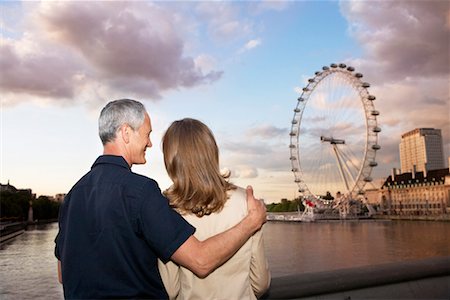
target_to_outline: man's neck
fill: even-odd
[[[103,155],[107,155],[122,156],[126,161],[130,167],[131,169],[132,164],[131,164],[129,159],[127,155],[126,154],[126,150],[125,152],[123,148],[118,145],[114,143],[106,143],[108,144],[104,145]]]

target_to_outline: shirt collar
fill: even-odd
[[[104,164],[111,164],[126,168],[129,170],[131,170],[131,169],[126,161],[122,156],[108,155],[102,155],[100,156],[99,156],[92,166],[92,168],[96,167],[97,165]]]

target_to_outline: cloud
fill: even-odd
[[[223,142],[219,142],[222,155],[221,156],[221,162],[223,166],[233,171],[236,166],[250,166],[256,169],[267,171],[286,171],[290,170],[289,154],[289,150],[286,139],[280,143],[278,138],[276,143],[272,138],[249,139],[246,135],[238,136],[232,136],[233,141],[227,140]]]
[[[249,41],[239,50],[239,53],[242,53],[248,51],[257,47],[262,44],[260,39],[253,39]]]
[[[208,23],[208,34],[215,42],[224,42],[235,41],[253,32],[253,23],[249,20],[240,17],[240,9],[241,5],[235,5],[231,2],[223,1],[221,2],[200,2],[196,8],[196,13],[198,17],[204,20]]]
[[[258,170],[254,167],[253,167],[246,165],[236,165],[238,166],[234,166],[231,172],[231,178],[254,178],[258,177]]]
[[[373,67],[372,72],[380,74],[377,78],[380,82],[386,82],[405,79],[413,77],[423,78],[447,75],[450,67],[448,54],[450,49],[448,18],[450,9],[447,1],[375,1],[369,2],[341,1],[341,10],[350,23],[350,32],[365,48],[367,55],[361,65]]]
[[[291,3],[291,1],[281,0],[263,0],[258,3],[258,9],[261,11],[269,10],[282,11],[286,9]]]
[[[201,54],[194,59],[194,64],[195,62],[196,67],[204,72],[210,72],[214,70],[217,64],[216,60],[211,56],[206,54]]]
[[[75,63],[64,55],[59,55],[51,51],[46,53],[27,52],[23,53],[18,49],[21,45],[18,43],[14,43],[8,40],[3,40],[0,46],[0,67],[2,71],[2,76],[0,76],[0,88],[2,93],[13,94],[31,94],[43,97],[68,98],[72,97],[74,93],[73,87],[77,80],[77,72],[79,71],[76,67]]]
[[[2,40],[1,52],[2,78],[0,85],[2,93],[13,94],[25,94],[57,98],[76,98],[75,91],[102,90],[108,95],[117,93],[134,95],[146,99],[159,99],[163,92],[174,89],[192,87],[203,84],[209,84],[221,78],[223,72],[210,69],[206,72],[193,58],[185,55],[183,37],[179,36],[171,11],[153,4],[141,2],[44,2],[34,6],[30,14],[27,34],[19,39]],[[83,82],[76,81],[81,78],[85,78]]]
[[[449,155],[450,148],[444,146],[450,142],[450,99],[449,90],[450,60],[449,25],[450,7],[447,1],[341,1],[341,11],[348,21],[350,34],[359,42],[365,51],[363,57],[349,60],[349,64],[364,74],[364,80],[371,83],[370,93],[376,96],[375,108],[380,111],[378,122],[382,130],[378,137],[382,148],[377,154],[377,160],[383,164],[375,169],[375,175],[388,176],[390,168],[399,166],[398,146],[402,134],[415,128],[430,127],[442,129],[445,157]]]
[[[245,131],[246,136],[251,138],[252,137],[267,139],[271,139],[284,138],[289,135],[288,134],[288,129],[286,128],[279,128],[275,126],[271,125],[261,125],[263,126],[254,127],[249,129]]]

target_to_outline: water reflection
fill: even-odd
[[[48,299],[63,299],[63,294],[62,289],[57,280],[56,260],[53,253],[54,240],[57,228],[57,224],[50,224],[31,227],[29,227],[25,233],[2,245],[0,249],[0,279],[1,277],[0,296],[1,299],[35,299],[38,297]]]
[[[269,263],[274,277],[298,273],[318,272],[346,268],[426,258],[430,257],[450,255],[450,244],[448,238],[450,234],[450,223],[440,222],[400,221],[362,221],[356,222],[352,221],[342,222],[338,221],[326,223],[285,223],[273,222],[265,225],[264,235]]]

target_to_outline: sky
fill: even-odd
[[[380,113],[378,123],[382,130],[378,141],[382,148],[376,155],[378,165],[371,175],[377,182],[390,175],[392,168],[400,168],[398,145],[402,134],[415,128],[429,127],[442,129],[445,163],[450,153],[450,54],[450,1],[396,1],[190,1],[150,2],[86,1],[0,2],[0,97],[1,101],[0,144],[0,184],[8,182],[18,188],[30,188],[39,196],[68,192],[102,152],[97,126],[98,113],[108,101],[124,98],[137,99],[144,103],[151,117],[153,128],[152,138],[153,146],[147,153],[147,164],[132,167],[133,171],[154,178],[163,190],[171,184],[164,167],[161,149],[161,137],[172,121],[187,117],[199,119],[212,129],[219,146],[221,168],[231,170],[231,181],[242,186],[253,185],[256,196],[268,203],[299,196],[291,167],[289,150],[291,123],[299,92],[322,66],[340,62],[353,66],[371,84],[370,93],[376,96],[375,107]]]

